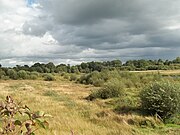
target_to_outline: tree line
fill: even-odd
[[[11,79],[11,76],[20,77],[23,79],[25,78],[26,74],[34,73],[30,75],[32,77],[36,76],[39,73],[90,73],[94,71],[96,71],[100,72],[104,70],[109,70],[111,71],[117,69],[117,70],[128,71],[137,71],[142,70],[140,71],[147,70],[169,70],[180,69],[180,57],[175,58],[177,59],[171,60],[165,60],[165,61],[161,59],[157,60],[147,60],[143,59],[137,60],[129,60],[124,63],[123,64],[121,60],[116,60],[100,62],[94,62],[96,61],[88,62],[84,62],[78,65],[69,66],[71,65],[69,64],[63,64],[55,65],[54,63],[50,62],[46,64],[42,63],[35,63],[35,64],[31,66],[26,65],[20,66],[22,65],[15,65],[17,66],[11,68],[0,66],[0,76],[4,76],[8,75]]]

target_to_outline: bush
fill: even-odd
[[[28,79],[29,77],[26,71],[22,70],[21,70],[17,72],[18,78],[19,79]]]
[[[153,114],[157,114],[164,119],[171,117],[173,114],[178,113],[180,112],[180,87],[173,83],[168,81],[163,81],[161,82],[156,82],[146,87],[140,94],[141,101],[142,107],[145,110],[149,113],[155,115]]]
[[[39,75],[39,73],[35,71],[31,72],[29,74],[29,79],[34,80],[38,79]]]
[[[39,73],[35,71],[34,71],[29,74],[39,77]]]
[[[55,81],[55,77],[51,74],[45,74],[44,76],[44,80],[47,81]]]
[[[59,75],[63,76],[67,73],[63,72]]]
[[[88,74],[86,74],[81,76],[79,80],[78,78],[79,83],[88,85],[89,84],[93,85],[97,87],[103,86],[106,80],[105,79],[107,79],[108,76],[105,77],[107,78],[104,78],[105,75],[100,72],[96,71],[93,72]]]
[[[36,75],[32,75],[32,73],[29,77],[29,79],[34,80],[36,80],[38,77]]]
[[[112,79],[109,81],[100,89],[91,93],[88,98],[88,99],[92,100],[96,98],[106,99],[116,97],[122,96],[124,93],[124,84],[120,83],[122,82],[117,79]]]
[[[75,74],[71,74],[70,77],[70,81],[76,81],[77,80],[77,76]]]
[[[1,79],[4,80],[9,80],[10,79],[9,76],[1,76]]]
[[[9,77],[10,78],[15,80],[19,78],[18,77],[17,72],[13,69],[8,69],[7,74]]]
[[[70,80],[69,79],[69,74],[64,74],[64,79]]]
[[[83,74],[79,79],[79,83],[84,84],[89,84],[87,83],[89,74],[85,75],[87,74]]]
[[[1,68],[0,71],[0,79],[2,79],[6,74]]]
[[[176,113],[178,114],[174,114],[169,118],[165,120],[165,123],[175,124],[180,125],[180,113]]]

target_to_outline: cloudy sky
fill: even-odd
[[[51,61],[57,64],[60,63],[66,63],[77,64],[83,61],[93,61],[119,59],[123,61],[131,59],[156,59],[160,58],[165,59],[173,59],[178,56],[180,56],[180,0],[160,0],[156,1],[150,0],[0,0],[0,63],[5,66],[11,66],[19,64],[32,64],[35,62],[47,62]]]

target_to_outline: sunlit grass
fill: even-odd
[[[144,117],[139,115],[129,114],[123,115],[115,113],[112,109],[112,106],[108,106],[106,103],[106,100],[98,100],[91,102],[83,99],[89,95],[91,89],[93,89],[92,86],[88,86],[76,84],[72,82],[67,82],[63,80],[58,79],[59,81],[48,82],[40,80],[32,81],[27,80],[11,81],[0,81],[0,99],[4,98],[8,95],[10,95],[17,100],[23,102],[23,104],[27,104],[33,111],[41,110],[53,116],[53,118],[48,118],[49,124],[50,124],[49,129],[45,130],[41,129],[36,132],[37,135],[69,135],[73,132],[76,135],[142,135],[146,134],[159,135],[162,133],[156,132],[152,129],[148,130],[143,130],[135,124],[129,123],[132,121],[136,121],[138,123],[147,119],[151,119],[151,121],[155,121],[153,117]]]

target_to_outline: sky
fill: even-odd
[[[78,64],[82,62],[93,61],[104,61],[118,59],[125,61],[135,59],[174,59],[180,55],[180,0],[160,0],[156,1],[148,0],[0,0],[0,63],[4,66],[9,66],[22,65],[26,64],[31,65],[36,62],[41,62],[46,63],[51,61],[56,64],[63,63]]]

